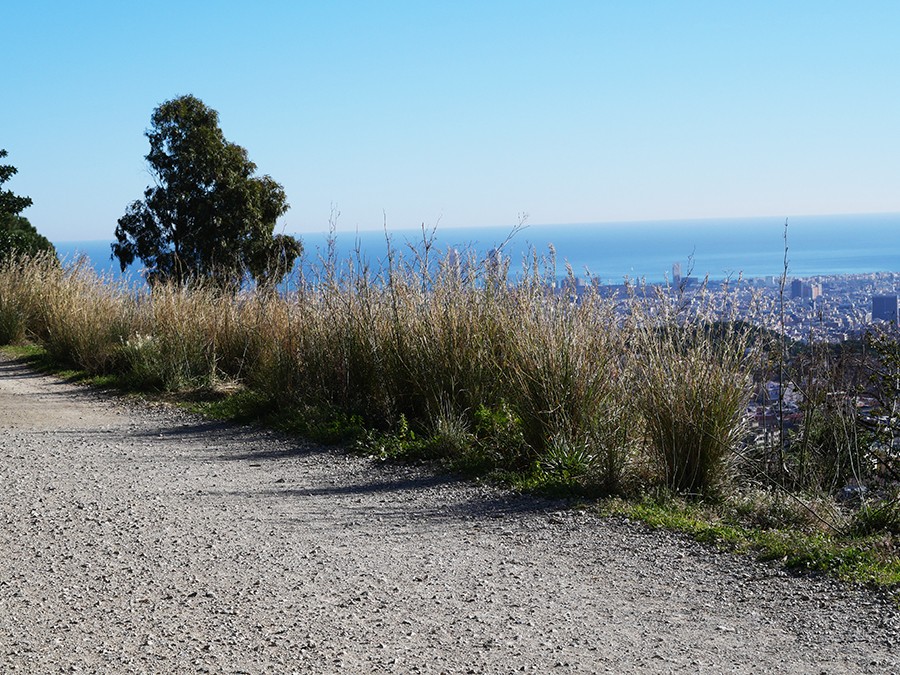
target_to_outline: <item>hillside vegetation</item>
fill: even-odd
[[[38,344],[44,360],[98,382],[146,392],[168,392],[211,414],[262,421],[323,440],[347,443],[370,455],[440,461],[455,470],[498,478],[520,488],[548,490],[587,499],[602,497],[604,509],[687,531],[725,546],[758,550],[801,568],[824,569],[849,577],[893,585],[900,579],[895,546],[900,529],[888,407],[896,403],[896,341],[884,336],[874,339],[853,391],[837,381],[834,352],[811,349],[792,356],[774,332],[757,329],[729,314],[727,295],[634,285],[626,297],[607,297],[599,285],[575,297],[573,278],[556,289],[556,260],[535,254],[510,271],[511,260],[436,254],[427,236],[418,248],[391,252],[382,268],[372,271],[363,259],[322,261],[314,278],[297,278],[291,291],[247,290],[233,294],[201,282],[136,288],[98,276],[84,261],[60,265],[53,256],[11,258],[0,266],[0,344]],[[802,420],[766,430],[753,427],[747,404],[779,373],[801,393]],[[855,402],[864,395],[881,403],[863,420]],[[775,308],[758,307],[759,325],[772,325]]]

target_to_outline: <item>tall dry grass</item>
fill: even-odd
[[[644,296],[643,301],[632,300],[630,319],[634,344],[634,360],[631,372],[635,380],[635,393],[645,427],[648,449],[655,459],[654,468],[663,472],[662,480],[674,490],[710,494],[720,491],[726,483],[733,450],[738,446],[747,429],[747,407],[752,389],[751,371],[758,357],[752,335],[736,317],[721,313],[723,304],[704,288],[687,303],[676,289],[655,289],[650,297]]]
[[[38,325],[37,318],[40,305],[39,299],[41,291],[61,270],[57,257],[46,253],[32,257],[16,255],[6,259],[0,267],[0,344],[12,344],[24,341],[29,330],[34,330]]]
[[[534,255],[512,274],[509,260],[435,254],[428,240],[409,253],[392,249],[384,267],[373,271],[359,255],[352,261],[326,260],[314,277],[298,279],[291,293],[256,292],[224,293],[202,283],[137,289],[99,277],[82,262],[60,266],[45,258],[9,261],[0,266],[0,336],[5,341],[28,339],[41,343],[56,360],[95,373],[114,373],[138,386],[166,389],[207,388],[226,382],[244,386],[283,409],[324,408],[363,418],[370,426],[387,430],[406,424],[416,433],[443,438],[438,445],[460,453],[467,442],[491,448],[492,461],[505,468],[575,474],[610,491],[623,491],[648,463],[663,482],[681,491],[708,492],[720,485],[727,472],[729,456],[743,433],[742,412],[749,394],[748,341],[726,321],[712,326],[704,313],[679,314],[674,299],[631,297],[627,311],[594,288],[578,295],[554,291],[555,261]]]

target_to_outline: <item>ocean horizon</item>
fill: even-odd
[[[470,228],[437,227],[433,234],[433,250],[471,252],[481,258],[505,243],[502,250],[510,259],[513,273],[533,251],[546,256],[552,245],[557,261],[556,276],[565,276],[567,262],[577,277],[591,275],[606,284],[620,284],[626,279],[657,283],[672,278],[673,265],[680,264],[683,274],[714,279],[742,277],[751,278],[780,276],[784,270],[785,246],[785,219],[775,217],[599,223],[526,225],[510,238],[513,226]],[[788,277],[807,277],[900,271],[900,213],[791,217],[787,221]],[[378,269],[386,262],[388,246],[385,231],[347,231],[339,228],[335,233],[338,262],[355,257],[357,248],[371,269]],[[70,259],[84,254],[98,272],[121,278],[117,262],[110,259],[110,240],[54,241],[61,258]],[[304,242],[306,267],[313,266],[327,254],[327,231],[297,234]],[[422,246],[423,230],[398,229],[389,231],[392,247],[410,256],[410,247]],[[136,278],[140,265],[135,263],[126,273]]]

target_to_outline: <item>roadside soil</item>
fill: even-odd
[[[683,537],[567,508],[560,502],[510,495],[496,488],[433,474],[420,467],[395,466],[256,429],[212,422],[169,408],[127,401],[34,373],[20,361],[0,360],[0,672],[59,673],[511,673],[900,673],[900,615],[894,605],[865,589],[824,579],[793,577],[774,566],[718,552]]]

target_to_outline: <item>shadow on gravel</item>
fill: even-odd
[[[288,478],[286,486],[257,490],[209,490],[207,494],[244,499],[264,497],[297,501],[326,501],[334,497],[342,510],[361,511],[373,516],[400,520],[409,518],[442,519],[500,518],[512,515],[547,513],[567,508],[567,500],[503,493],[491,487],[477,485],[456,474],[432,472],[426,468],[374,462],[368,465],[359,457],[360,464],[354,470],[338,472],[339,480],[331,482],[335,476],[328,472],[312,479],[314,484],[298,485]],[[147,437],[192,438],[207,446],[205,451],[224,461],[244,461],[255,462],[276,461],[294,457],[345,456],[345,451],[252,426],[237,426],[229,422],[211,420],[190,423],[141,433]]]
[[[147,429],[131,434],[136,437],[207,437],[211,434],[218,434],[229,430],[231,438],[245,430],[226,422],[211,420]],[[247,433],[251,432],[248,428]]]
[[[167,426],[154,427],[129,433],[130,437],[172,441],[201,442],[207,446],[207,450],[215,452],[217,458],[227,461],[261,461],[328,453],[327,449],[314,443],[295,438],[291,438],[263,428],[216,420],[202,420]]]
[[[14,377],[22,379],[35,379],[47,376],[38,371],[29,363],[27,359],[17,358],[9,361],[4,360],[0,360],[0,376],[5,376]]]
[[[459,483],[459,479],[452,476],[426,475],[428,476],[398,478],[381,481],[374,481],[362,484],[355,484],[339,485],[330,487],[294,488],[279,490],[269,490],[261,493],[274,496],[297,497],[315,497],[337,495],[367,495],[421,490]]]
[[[408,520],[461,521],[500,519],[529,515],[550,515],[566,506],[562,503],[525,497],[515,498],[506,498],[502,497],[488,498],[471,498],[457,503],[438,506],[421,507],[398,504],[396,508],[388,509],[366,508],[367,515],[385,520],[410,521]]]
[[[567,508],[568,504],[565,500],[499,493],[492,488],[481,488],[452,475],[429,475],[393,477],[328,486],[294,487],[253,491],[213,491],[209,493],[243,499],[265,497],[287,499],[299,503],[328,505],[321,513],[329,513],[336,523],[353,519],[348,513],[372,518],[410,522],[423,520],[448,521],[500,518],[521,515],[548,514]]]
[[[344,513],[333,511],[321,514],[320,519],[325,515],[333,520],[336,526],[345,523],[356,524],[363,527],[373,519],[398,525],[409,525],[420,531],[427,528],[428,524],[454,523],[512,519],[525,516],[545,516],[549,522],[560,523],[555,515],[566,507],[565,503],[537,498],[510,496],[486,496],[470,493],[454,501],[448,502],[432,499],[394,500],[389,499],[377,504],[346,504]]]
[[[497,520],[525,516],[546,516],[549,522],[559,524],[556,519],[558,512],[566,508],[566,503],[538,498],[498,496],[489,497],[472,494],[453,502],[442,502],[433,495],[431,499],[410,498],[400,487],[392,491],[386,489],[383,494],[389,498],[375,502],[355,503],[351,500],[337,504],[325,501],[318,502],[308,513],[301,518],[287,519],[305,527],[311,523],[310,514],[315,514],[313,520],[320,525],[366,527],[371,520],[413,526],[420,532],[427,528],[429,522],[435,524],[454,522],[465,522]],[[300,491],[272,492],[275,496],[285,495],[302,502],[305,498],[311,501],[328,495],[320,491]],[[355,493],[350,489],[338,491],[343,495],[369,494],[369,489]],[[219,492],[214,494],[229,494],[243,499],[252,496],[248,493],[227,493]]]
[[[225,461],[255,461],[276,460],[290,458],[295,458],[329,454],[327,449],[313,444],[303,444],[303,442],[292,441],[289,445],[275,449],[269,448],[265,449],[251,450],[244,452],[236,452],[220,453],[217,457]]]

